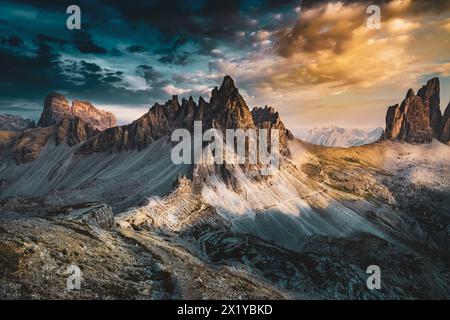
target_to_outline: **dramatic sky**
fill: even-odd
[[[247,0],[169,0],[125,1],[121,0],[57,1],[8,1],[0,0],[0,113],[18,114],[35,119],[39,116],[46,93],[56,90],[71,99],[87,100],[102,108],[114,112],[122,123],[127,123],[143,114],[155,102],[164,102],[173,94],[208,98],[212,87],[219,85],[224,75],[231,74],[250,106],[272,105],[278,110],[288,126],[297,133],[314,126],[333,125],[368,128],[383,125],[387,107],[402,100],[408,88],[418,89],[429,78],[439,76],[441,80],[441,108],[445,109],[450,99],[450,1],[351,1]],[[66,25],[66,7],[76,3],[81,9],[81,30],[67,30]],[[368,4],[378,4],[381,8],[381,30],[367,29]]]

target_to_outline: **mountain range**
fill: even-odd
[[[231,77],[226,76],[220,86],[213,89],[209,101],[173,97],[164,104],[155,104],[140,118],[125,126],[116,126],[114,117],[89,103],[75,101],[70,105],[64,96],[52,92],[46,97],[42,114],[36,128],[27,128],[17,131],[0,131],[0,271],[0,297],[13,298],[237,299],[315,299],[407,299],[448,298],[450,287],[448,272],[450,229],[450,186],[449,107],[441,116],[439,102],[439,81],[433,78],[416,95],[410,90],[402,104],[388,108],[383,137],[366,145],[343,148],[330,148],[295,139],[273,107],[250,109]],[[230,164],[173,164],[170,156],[173,145],[170,136],[174,129],[183,128],[192,131],[194,120],[202,120],[203,129],[279,129],[281,165],[271,176],[260,175],[260,166]],[[70,264],[79,265],[83,273],[82,291],[64,291],[66,280],[65,271]],[[378,265],[382,273],[382,290],[369,290],[366,285],[367,267]]]
[[[306,132],[304,135],[300,136],[301,140],[314,144],[331,147],[345,147],[358,146],[372,143],[378,140],[383,133],[384,129],[380,127],[373,129],[348,129],[335,126],[330,126],[326,127],[315,127]]]

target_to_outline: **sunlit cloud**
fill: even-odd
[[[426,3],[407,1],[392,1],[382,6],[382,30],[369,30],[366,25],[367,15],[366,11],[367,5],[362,3],[331,2],[296,11],[300,14],[298,20],[291,28],[284,28],[268,33],[254,33],[252,37],[277,43],[271,50],[262,49],[239,59],[223,59],[211,61],[209,65],[211,70],[221,74],[231,74],[244,83],[253,104],[274,104],[286,114],[296,114],[297,123],[304,122],[305,112],[312,121],[324,121],[325,117],[337,119],[343,108],[348,112],[353,112],[353,116],[348,118],[354,121],[357,114],[363,119],[368,114],[373,115],[373,123],[382,125],[386,105],[365,102],[363,106],[359,101],[376,98],[376,91],[390,97],[400,91],[399,100],[408,87],[417,87],[424,76],[434,73],[443,77],[449,77],[450,49],[448,30],[450,11],[450,3],[446,1],[435,1],[433,6]],[[339,97],[338,104],[335,97]]]

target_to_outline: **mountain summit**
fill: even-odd
[[[101,131],[116,125],[116,117],[110,112],[98,109],[90,103],[85,101],[74,100],[70,106],[69,102],[66,97],[56,92],[52,92],[47,95],[44,102],[44,108],[37,125],[41,127],[46,127],[59,124],[64,117],[72,118],[77,117],[81,119],[84,122],[90,125],[93,129]]]

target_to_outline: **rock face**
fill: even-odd
[[[42,150],[53,133],[53,127],[49,127],[47,128],[38,128],[30,130],[27,130],[20,134],[16,139],[13,152],[17,164],[22,164],[30,162],[36,159],[39,155]]]
[[[415,96],[413,89],[409,89],[405,99],[400,106],[396,105],[389,107],[386,116],[386,128],[383,137],[384,139],[397,140],[413,143],[427,143],[431,142],[433,138],[439,139],[443,142],[448,142],[448,136],[444,133],[447,120],[443,119],[440,108],[440,100],[439,95],[440,91],[438,78],[433,78],[426,83]]]
[[[237,128],[247,129],[255,127],[252,115],[245,101],[238,91],[232,78],[226,75],[220,88],[215,87],[212,92],[211,98],[208,109],[203,119],[204,125],[208,128],[224,129]]]
[[[110,128],[106,130],[81,146],[78,153],[104,152],[110,150],[116,151],[131,150],[141,150],[159,138],[170,133],[173,130],[181,127],[182,119],[181,115],[185,114],[188,110],[190,103],[184,103],[180,105],[177,96],[172,96],[174,97],[163,105],[155,104],[145,115],[128,125]]]
[[[417,96],[421,97],[424,108],[429,111],[430,126],[433,130],[435,138],[439,136],[440,128],[440,124],[442,117],[440,106],[440,83],[438,78],[433,78],[417,92]]]
[[[108,230],[112,229],[115,225],[113,212],[111,207],[108,205],[100,203],[88,203],[62,208],[66,213],[60,215],[57,217],[67,220],[79,220],[89,225]]]
[[[448,144],[450,141],[450,102],[444,113],[441,123],[440,136],[440,140],[443,142]]]
[[[4,114],[0,114],[0,131],[21,131],[27,129],[36,127],[34,121],[27,119],[25,119],[19,116],[13,115]]]
[[[53,92],[46,96],[44,103],[44,108],[40,118],[37,125],[40,127],[46,127],[54,125],[59,123],[63,119],[65,115],[72,115],[71,108],[67,99],[63,96],[57,93]]]
[[[74,100],[71,106],[67,99],[63,96],[57,93],[51,93],[47,95],[44,104],[44,109],[38,122],[38,126],[45,127],[59,124],[65,117],[73,118],[77,117],[79,118],[96,130],[101,131],[116,125],[116,118],[112,113],[98,109],[88,102]]]
[[[55,140],[56,144],[59,145],[67,138],[67,145],[71,146],[75,145],[87,140],[99,132],[99,131],[95,129],[89,124],[85,122],[76,116],[72,118],[67,116],[65,116],[58,124],[55,129],[56,133]]]
[[[396,105],[389,107],[386,118],[386,126],[385,137],[389,139],[398,140],[414,143],[427,143],[432,141],[433,137],[433,131],[430,125],[429,113],[427,109],[423,104],[421,98],[415,95],[413,90],[410,88],[405,99],[400,106]]]
[[[288,140],[293,140],[294,138],[293,134],[286,128],[279,115],[277,111],[276,113],[273,107],[266,106],[263,108],[254,108],[251,113],[255,124],[258,128],[270,130],[274,129],[279,130],[280,140],[280,145],[282,149],[282,154],[288,155],[289,153],[287,146]]]
[[[95,129],[100,131],[104,131],[108,128],[116,126],[116,117],[110,112],[97,109],[92,104],[88,102],[75,100],[72,105],[72,108],[74,117],[78,117]]]
[[[293,138],[292,134],[285,128],[279,117],[278,113],[274,112],[273,108],[257,109],[252,113],[236,87],[232,78],[226,75],[220,88],[214,87],[209,104],[201,97],[197,105],[192,97],[179,103],[178,96],[174,96],[163,105],[156,104],[143,116],[129,125],[118,127],[110,128],[85,143],[77,152],[81,153],[102,152],[110,150],[118,151],[135,149],[140,151],[156,140],[171,133],[174,129],[183,128],[192,130],[194,121],[202,121],[204,130],[211,128],[215,128],[220,130],[241,128],[242,129],[266,127],[280,129],[282,133],[281,144],[285,146],[287,140]]]

